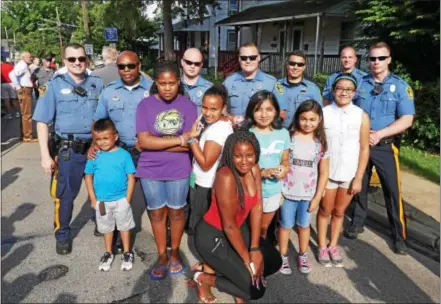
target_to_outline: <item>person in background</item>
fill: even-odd
[[[117,81],[120,77],[117,66],[116,62],[118,57],[118,53],[116,49],[110,47],[104,46],[102,50],[102,56],[104,63],[104,67],[96,69],[92,71],[91,75],[100,77],[102,79],[105,86],[114,81]]]
[[[19,112],[20,106],[17,97],[17,93],[9,77],[10,72],[15,68],[11,63],[6,62],[6,58],[1,56],[1,99],[4,104],[6,108],[6,112],[5,119],[13,119],[13,114],[16,118],[20,118],[20,110]]]
[[[29,69],[31,73],[32,75],[36,69],[40,67],[40,65],[41,61],[39,57],[35,57],[32,59],[32,63],[29,65]]]
[[[52,58],[50,56],[46,56],[42,61],[43,65],[34,70],[33,75],[34,80],[35,78],[35,84],[37,88],[38,92],[38,97],[43,94],[43,96],[46,90],[47,90],[47,86],[49,81],[53,76],[54,72],[50,67],[51,62]]]
[[[330,163],[329,178],[317,217],[318,260],[324,267],[343,267],[343,259],[337,246],[343,223],[345,212],[353,196],[361,191],[363,177],[369,157],[369,134],[370,124],[368,115],[360,108],[352,104],[352,99],[356,93],[357,81],[351,74],[339,74],[332,85],[334,98],[332,103],[324,108],[323,112],[326,137],[327,139]],[[329,245],[326,241],[329,218],[331,216],[331,228]]]

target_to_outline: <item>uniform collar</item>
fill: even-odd
[[[385,77],[381,83],[381,84],[385,84],[386,83],[392,78],[393,74],[393,73],[389,71],[388,75]],[[369,74],[369,82],[373,85],[377,84],[376,83],[375,79],[373,78],[372,74]]]
[[[282,84],[286,86],[286,87],[290,87],[294,85],[296,85],[289,82],[287,77],[286,77],[284,78],[283,79]],[[308,86],[307,82],[306,82],[304,77],[302,77],[302,79],[297,85],[303,84],[303,85],[307,87]]]
[[[140,81],[138,85],[138,87],[141,87],[147,90],[148,88],[148,82],[146,78],[141,74],[140,77]],[[115,88],[121,88],[126,86],[123,82],[121,78],[115,82]]]
[[[239,80],[244,81],[248,80],[251,81],[264,81],[264,73],[259,69],[257,72],[255,77],[251,79],[246,79],[242,71],[238,72],[236,75],[235,80]]]
[[[198,75],[198,78],[195,84],[193,85],[188,85],[184,80],[184,76],[181,76],[181,82],[186,86],[190,88],[204,86],[206,81],[205,80],[201,75]]]
[[[64,78],[65,82],[66,81],[72,85],[74,86],[78,86],[84,84],[86,82],[89,77],[89,76],[85,71],[83,80],[80,83],[76,83],[69,73],[70,72],[66,72],[66,73],[60,75]]]

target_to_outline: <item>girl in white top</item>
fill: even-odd
[[[361,191],[363,177],[369,158],[369,137],[370,123],[368,115],[360,108],[353,104],[352,100],[356,91],[357,83],[355,78],[350,74],[342,74],[335,79],[332,88],[335,102],[324,108],[324,122],[330,160],[329,180],[326,186],[325,193],[320,206],[320,211],[317,218],[318,250],[318,261],[326,267],[343,267],[343,261],[337,245],[344,218],[345,211],[354,195]],[[331,217],[331,226],[330,241],[327,247],[326,239],[329,217]]]

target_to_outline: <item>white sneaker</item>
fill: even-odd
[[[8,113],[10,114],[6,114],[5,119],[9,120],[13,119],[13,118],[12,114]]]
[[[21,116],[20,112],[16,112],[15,116],[16,118],[20,118]]]
[[[111,264],[112,264],[114,258],[113,254],[111,254],[107,252],[105,252],[101,259],[100,265],[99,266],[99,270],[102,271],[107,271],[111,268]]]
[[[127,271],[131,270],[133,266],[134,256],[132,252],[126,252],[125,254],[124,252],[121,258],[122,261],[121,266],[121,270],[126,271],[127,269]]]

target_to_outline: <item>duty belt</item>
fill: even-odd
[[[393,144],[395,142],[395,138],[393,137],[386,137],[388,138],[384,138],[379,141],[377,145],[382,145]]]
[[[129,146],[124,143],[121,142],[120,145],[120,147],[124,149],[129,152],[132,156],[132,157],[134,156],[138,156],[140,153],[138,149],[134,146]]]
[[[69,134],[67,139],[60,137],[57,135],[55,135],[58,148],[58,153],[62,155],[62,152],[66,152],[70,147],[74,153],[85,154],[88,150],[91,144],[91,140],[87,139],[75,138],[74,140],[73,135]]]

